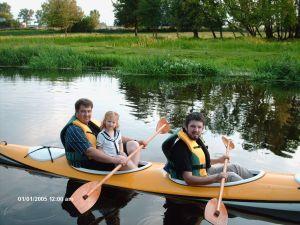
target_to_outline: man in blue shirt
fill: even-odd
[[[88,99],[83,98],[78,100],[75,104],[75,114],[63,129],[60,136],[64,147],[66,152],[66,157],[68,161],[72,166],[79,167],[83,167],[91,169],[106,170],[112,170],[115,166],[119,164],[126,165],[126,161],[127,157],[122,155],[118,155],[114,157],[110,156],[106,154],[102,151],[96,148],[96,137],[100,131],[99,124],[95,121],[91,120],[92,115],[93,103]],[[122,137],[122,142],[124,143],[128,153],[129,154],[137,148],[141,144],[146,145],[145,141],[134,141],[133,139],[126,137]]]

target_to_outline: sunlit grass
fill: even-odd
[[[279,62],[282,57],[288,55],[295,61],[286,65],[290,68],[289,73],[295,71],[293,64],[298,65],[300,62],[300,40],[295,40],[283,42],[275,41],[270,41],[259,38],[242,37],[234,39],[232,33],[224,32],[225,39],[213,39],[210,32],[200,32],[200,39],[193,39],[191,33],[180,33],[178,39],[176,33],[160,33],[158,39],[153,38],[151,33],[143,33],[136,37],[132,34],[102,34],[98,33],[86,34],[69,34],[66,36],[61,33],[53,33],[41,34],[37,32],[35,35],[2,35],[5,33],[0,32],[0,65],[15,65],[13,66],[25,65],[36,68],[45,68],[49,69],[61,67],[79,70],[89,67],[100,69],[104,67],[115,67],[120,71],[136,73],[154,73],[154,71],[165,71],[158,74],[181,73],[202,74],[202,71],[192,66],[188,68],[182,65],[202,65],[198,68],[208,67],[213,68],[217,71],[212,74],[251,74],[257,77],[264,73],[264,78],[274,78],[278,76],[272,75],[266,76],[262,68],[271,67]],[[157,60],[159,58],[159,62],[166,61],[171,65],[176,64],[174,71],[172,66],[165,70],[161,69],[161,65]],[[294,79],[300,76],[298,73],[292,76],[287,76],[283,79]],[[276,73],[266,69],[268,74]],[[181,65],[180,62],[188,62]],[[142,64],[136,62],[143,62],[143,66]],[[262,66],[267,64],[270,66]]]

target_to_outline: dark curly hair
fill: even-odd
[[[193,120],[203,122],[204,126],[205,124],[205,119],[203,114],[199,112],[192,112],[188,114],[185,119],[185,124],[184,124],[187,129],[189,123]]]

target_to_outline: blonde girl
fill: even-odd
[[[103,152],[111,157],[114,157],[118,160],[115,160],[124,166],[120,169],[123,170],[128,170],[132,169],[137,168],[140,156],[140,154],[136,155],[125,164],[125,163],[127,159],[127,155],[124,151],[121,132],[120,133],[119,126],[119,114],[115,112],[111,111],[107,111],[109,112],[106,112],[101,126],[101,132],[98,134],[97,139],[97,149],[101,150]],[[127,145],[129,144],[130,145],[132,143],[126,143]],[[129,149],[131,149],[130,146]],[[130,154],[130,152],[127,153]]]

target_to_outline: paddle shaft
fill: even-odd
[[[216,212],[220,212],[220,207],[222,199],[224,187],[225,182],[225,178],[222,178],[221,183],[220,191],[219,193],[217,207]],[[224,173],[226,173],[227,169],[228,159],[225,159],[223,170]],[[227,145],[226,148],[226,156],[230,155],[229,154],[229,148],[231,140],[229,140]]]
[[[114,168],[111,172],[92,189],[87,193],[86,197],[89,197],[91,193],[92,193],[98,188],[102,185],[113,175],[123,166],[120,163],[118,166]],[[164,124],[151,136],[145,141],[147,145],[154,137],[156,137],[157,136],[166,125],[167,124]],[[132,152],[127,158],[126,163],[139,151],[144,147],[144,145],[140,145],[137,149]]]

